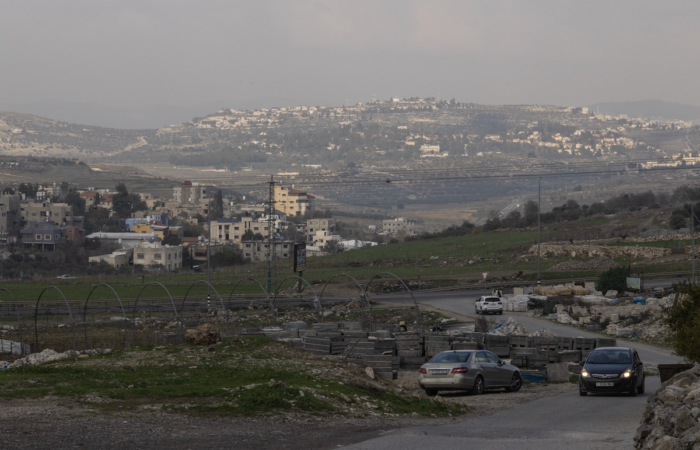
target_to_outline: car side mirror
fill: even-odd
[[[585,361],[580,361],[578,364],[582,366],[585,364]]]
[[[505,363],[501,360],[499,360],[498,364],[499,366],[503,366]]]
[[[637,367],[641,367],[643,366],[643,362],[639,361],[637,361],[635,365]]]

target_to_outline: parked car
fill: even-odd
[[[74,277],[69,274],[65,274],[63,275],[57,276],[57,279],[76,279],[76,277]]]
[[[503,305],[501,300],[499,297],[489,296],[482,296],[476,301],[475,306],[476,314],[503,314]]]
[[[585,396],[589,393],[620,393],[625,392],[632,396],[645,392],[645,378],[643,364],[636,351],[630,348],[620,347],[607,347],[593,350],[585,361],[581,361],[582,368],[579,380],[579,391],[581,396]]]
[[[428,396],[434,396],[441,390],[467,390],[477,396],[485,390],[504,388],[508,391],[513,392],[518,391],[522,385],[522,377],[520,369],[512,365],[506,364],[493,353],[485,350],[458,350],[442,352],[436,355],[419,369],[419,384]]]

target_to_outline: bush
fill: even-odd
[[[596,285],[598,290],[604,293],[609,290],[616,290],[619,292],[626,290],[626,279],[628,275],[627,268],[621,267],[619,268],[612,268],[601,274]]]
[[[678,286],[678,290],[681,294],[682,300],[676,301],[672,307],[664,310],[663,322],[669,329],[669,336],[668,341],[671,347],[677,355],[689,361],[696,362],[700,362],[700,286],[693,284],[688,284],[684,283]]]

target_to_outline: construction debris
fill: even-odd
[[[32,354],[12,362],[0,361],[0,370],[21,367],[26,367],[35,366],[72,357],[87,356],[94,356],[100,354],[106,354],[111,353],[111,349],[92,350],[82,351],[81,352],[72,350],[61,353],[55,351],[51,349],[46,349],[41,352]]]
[[[605,256],[600,256],[586,262],[582,261],[568,261],[560,263],[549,268],[548,271],[586,270],[606,270],[612,268],[617,268],[621,266],[611,258],[604,255]]]
[[[187,330],[185,338],[188,343],[195,345],[210,345],[221,341],[221,336],[219,330],[211,324],[204,324],[195,329],[191,329]]]
[[[555,335],[551,331],[544,329],[533,332],[528,332],[528,330],[522,326],[511,316],[508,320],[500,324],[493,329],[488,331],[488,334],[502,335],[505,336],[512,335],[536,337],[554,337]]]

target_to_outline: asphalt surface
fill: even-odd
[[[576,392],[545,398],[494,414],[485,416],[471,415],[452,424],[439,426],[425,426],[388,430],[380,437],[346,447],[350,449],[412,450],[439,449],[443,450],[471,448],[483,450],[500,450],[517,449],[521,450],[598,449],[602,450],[633,449],[633,438],[642,417],[648,397],[660,387],[659,377],[651,377],[646,379],[646,393],[633,398],[622,395],[591,395],[582,397]]]

